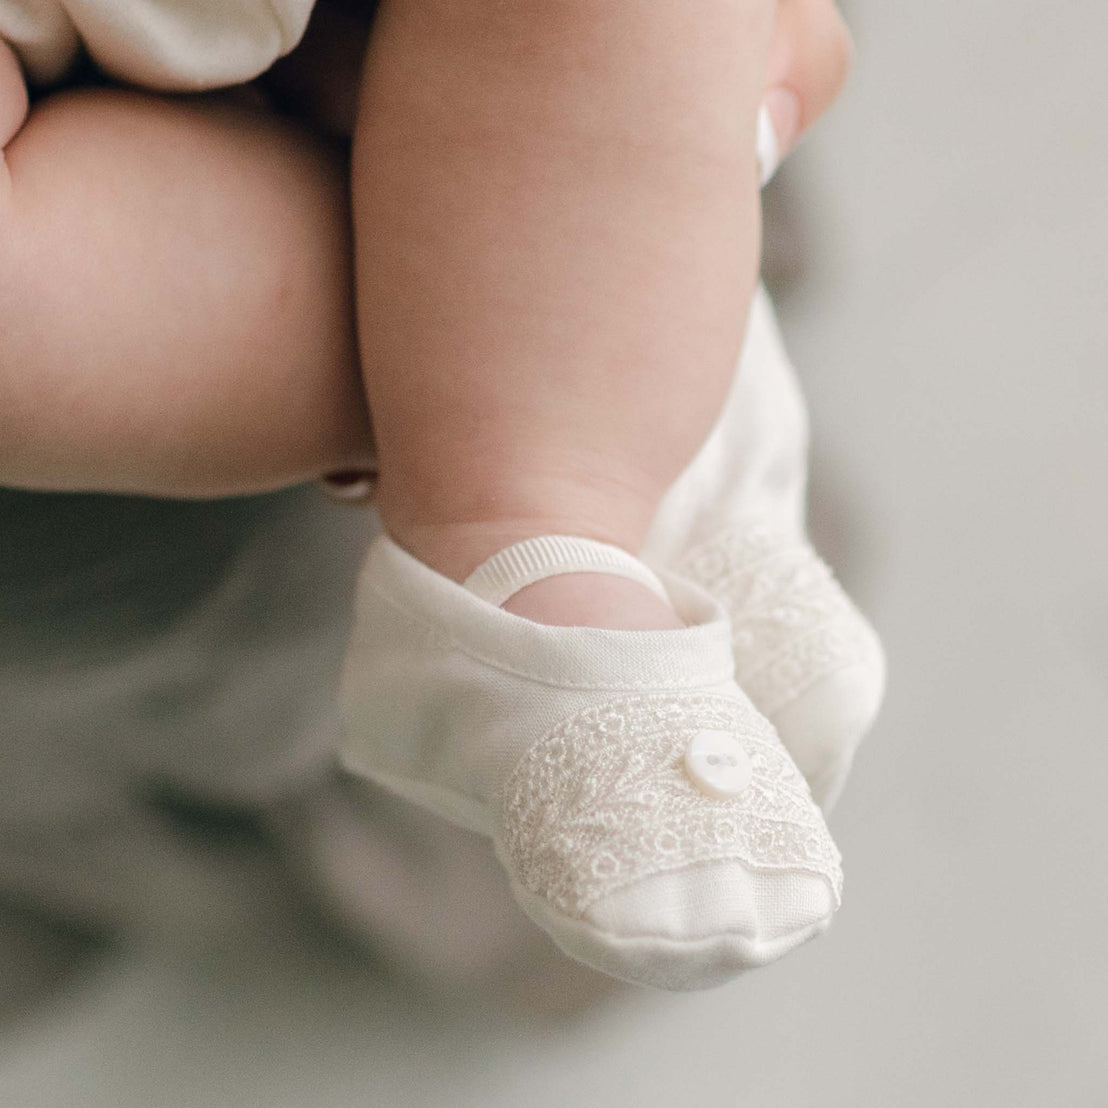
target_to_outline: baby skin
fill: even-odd
[[[745,0],[721,5],[679,39],[668,34],[666,20],[683,23],[677,5],[630,33],[631,5],[516,5],[511,20],[491,15],[486,4],[386,3],[370,41],[359,120],[344,118],[359,84],[358,27],[326,32],[339,16],[321,8],[302,50],[286,62],[298,95],[337,128],[357,125],[354,174],[357,245],[350,235],[348,161],[341,147],[235,93],[173,98],[124,89],[76,89],[43,98],[30,110],[17,60],[0,41],[0,483],[33,489],[209,496],[261,491],[369,462],[370,432],[360,364],[365,364],[384,473],[380,506],[391,531],[459,578],[500,538],[556,524],[635,544],[655,499],[703,438],[731,373],[758,256],[753,115],[769,90],[791,88],[801,105],[775,117],[786,149],[839,91],[847,55],[845,32],[828,0],[780,0]],[[471,525],[474,534],[461,555],[432,534]],[[731,38],[711,33],[714,18]]]
[[[634,6],[623,0],[521,0],[507,7],[480,0],[385,0],[367,41],[347,182],[340,151],[234,95],[174,99],[112,89],[51,96],[30,110],[14,58],[0,43],[1,224],[0,481],[25,487],[209,495],[272,487],[367,462],[370,409],[380,471],[378,510],[396,549],[447,582],[461,583],[496,552],[542,535],[566,535],[637,553],[661,498],[707,437],[731,383],[760,253],[756,116],[765,101],[785,148],[836,94],[846,61],[845,33],[826,0],[710,0],[693,11],[677,0]],[[684,634],[699,603],[631,575],[563,571],[520,587],[503,602],[504,612],[547,627]],[[680,986],[679,976],[635,974],[624,952],[613,961],[594,944],[641,910],[628,901],[556,936],[570,952],[620,975]],[[774,897],[732,873],[723,880],[736,900]],[[719,681],[706,683],[710,720],[730,719]],[[526,886],[520,902],[555,933],[547,904],[528,904]],[[771,944],[740,956],[752,965],[780,950]],[[665,886],[675,903],[693,888]]]

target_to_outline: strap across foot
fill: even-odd
[[[570,536],[548,535],[521,541],[495,554],[475,570],[462,584],[468,591],[498,608],[525,587],[554,576],[576,573],[603,573],[627,578],[649,588],[661,599],[668,602],[667,592],[658,577],[639,560],[619,547],[593,540]]]

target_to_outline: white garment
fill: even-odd
[[[876,634],[808,543],[805,531],[808,428],[804,403],[765,289],[760,287],[752,301],[745,344],[732,388],[712,434],[661,503],[643,552],[644,561],[672,570],[704,587],[723,607],[732,623],[736,681],[773,725],[825,811],[833,806],[845,783],[857,747],[874,720],[882,699],[885,679],[885,659]]]
[[[806,785],[771,727],[734,683],[729,621],[707,593],[670,574],[660,578],[684,629],[627,631],[541,625],[506,612],[428,568],[383,535],[372,546],[360,579],[341,695],[344,718],[343,761],[350,770],[452,821],[491,836],[520,906],[570,955],[617,978],[669,989],[707,988],[777,958],[825,929],[840,900],[840,858]],[[707,737],[749,764],[750,776],[736,791],[708,792],[687,765],[697,742]],[[514,566],[518,580],[534,580],[527,557]],[[556,548],[573,540],[521,543]]]
[[[0,36],[14,48],[31,85],[48,85],[62,79],[84,50],[104,73],[118,80],[162,91],[195,91],[237,84],[253,79],[296,45],[304,32],[314,0],[0,0]]]

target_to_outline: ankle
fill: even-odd
[[[383,465],[377,505],[388,533],[402,548],[444,575],[460,583],[487,558],[513,544],[543,535],[564,535],[604,542],[638,557],[664,490],[640,473],[625,473],[612,464],[605,473],[579,459],[571,463],[564,460],[556,471],[548,466],[531,473],[508,465],[502,473],[467,471],[464,466],[453,484],[441,479],[426,487],[413,480],[400,480],[393,469]]]

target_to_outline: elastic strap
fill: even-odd
[[[658,577],[635,557],[612,545],[578,537],[556,535],[533,538],[515,544],[494,555],[475,570],[463,583],[465,588],[487,602],[499,607],[523,588],[550,577],[564,574],[586,572],[605,573],[630,579],[650,589],[663,600],[668,601],[667,592]]]

